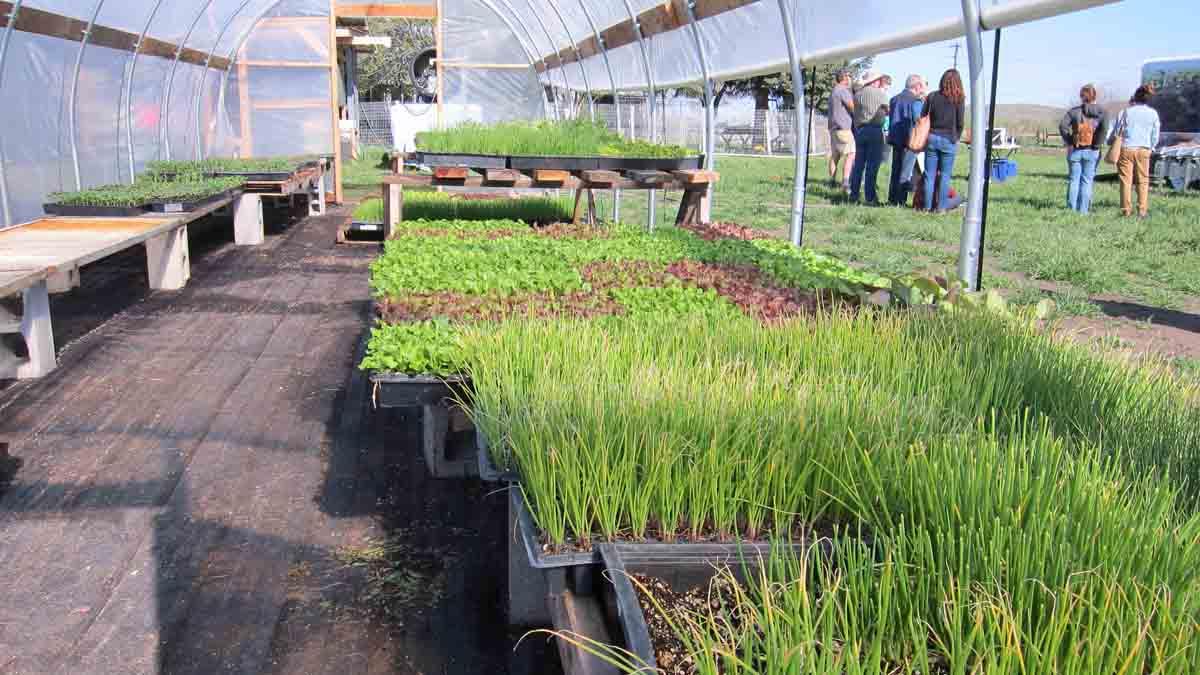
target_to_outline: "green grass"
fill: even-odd
[[[382,178],[391,173],[390,166],[384,162],[385,156],[389,156],[393,151],[386,147],[370,146],[361,146],[358,160],[346,158],[343,162],[343,186],[348,198],[357,198],[367,193],[378,195]]]
[[[417,148],[423,151],[439,153],[545,156],[612,156],[642,158],[679,158],[695,154],[687,148],[626,139],[602,125],[585,120],[570,120],[558,122],[507,122],[490,125],[467,123],[445,130],[421,132],[416,137]]]
[[[985,250],[985,279],[1004,277],[1044,281],[1058,285],[1058,292],[1074,294],[1062,310],[1092,313],[1087,298],[1105,294],[1122,296],[1153,307],[1195,306],[1200,284],[1200,191],[1178,194],[1159,187],[1151,191],[1151,218],[1141,221],[1120,217],[1118,189],[1111,166],[1103,165],[1096,187],[1091,216],[1080,216],[1065,209],[1066,165],[1061,154],[1018,154],[1020,173],[1013,181],[992,184]],[[841,203],[839,194],[828,186],[824,157],[812,159],[804,244],[883,274],[898,275],[921,270],[942,274],[956,269],[963,211],[936,217],[906,209],[852,206]],[[717,170],[721,175],[714,202],[714,219],[786,234],[789,221],[793,162],[788,158],[717,157]],[[646,222],[646,193],[625,191],[621,207],[622,221],[635,224]],[[657,223],[673,221],[680,193],[660,194]],[[964,190],[969,163],[966,146],[960,146],[954,186]],[[886,199],[888,163],[880,173],[880,195]],[[611,214],[611,203],[606,196],[600,213]]]
[[[170,181],[203,179],[218,173],[274,173],[294,170],[303,163],[316,160],[317,156],[296,156],[294,157],[259,158],[210,158],[203,160],[160,160],[148,162],[145,171],[138,177],[140,181],[153,181],[166,180]]]
[[[573,207],[572,200],[566,197],[560,198],[534,196],[517,198],[502,196],[492,199],[464,199],[451,193],[410,190],[404,190],[403,215],[404,220],[511,220],[547,224],[571,221]],[[372,198],[361,203],[354,212],[354,219],[366,222],[382,222],[384,216],[382,199]]]

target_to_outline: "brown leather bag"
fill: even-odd
[[[1119,120],[1117,129],[1113,134],[1113,139],[1104,158],[1105,162],[1112,165],[1116,165],[1119,162],[1123,147],[1123,135],[1126,119],[1123,113]]]
[[[908,149],[913,152],[921,152],[925,150],[929,139],[931,124],[930,116],[926,115],[919,118],[914,125],[909,137]]]

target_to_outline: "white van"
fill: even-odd
[[[1200,55],[1185,57],[1159,58],[1145,61],[1142,67],[1142,82],[1153,84],[1157,92],[1149,104],[1158,111],[1162,124],[1162,132],[1152,160],[1152,178],[1166,182],[1176,189],[1183,189],[1194,184],[1200,184]]]

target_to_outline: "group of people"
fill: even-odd
[[[937,91],[928,94],[926,81],[919,75],[908,75],[903,92],[889,99],[887,94],[892,82],[889,76],[868,70],[853,86],[849,71],[839,72],[831,95],[828,114],[831,140],[829,171],[831,187],[838,188],[838,163],[842,164],[842,188],[851,202],[858,202],[863,192],[867,204],[880,205],[876,186],[886,147],[891,146],[892,165],[887,200],[890,205],[904,206],[915,191],[914,208],[941,213],[962,203],[962,198],[953,192],[950,183],[957,152],[957,145],[963,134],[965,118],[965,96],[960,74],[954,68],[943,73]],[[910,137],[921,118],[928,118],[929,133],[923,152],[910,149]]]
[[[887,200],[889,205],[904,206],[914,192],[913,208],[941,213],[959,206],[963,200],[950,186],[959,141],[964,137],[965,95],[960,72],[951,68],[943,73],[937,91],[927,92],[928,85],[920,75],[908,75],[903,92],[888,99],[891,77],[869,70],[854,84],[849,71],[839,71],[829,102],[830,147],[829,170],[831,188],[841,188],[851,202],[858,203],[862,193],[868,205],[878,205],[877,180],[887,146],[891,147],[891,172]],[[1121,187],[1121,208],[1126,217],[1133,214],[1133,192],[1136,185],[1139,217],[1145,217],[1148,211],[1150,157],[1159,140],[1160,124],[1158,113],[1147,104],[1155,93],[1150,84],[1140,86],[1114,125],[1097,101],[1098,91],[1091,83],[1080,90],[1080,105],[1069,110],[1060,123],[1060,133],[1067,148],[1068,174],[1068,208],[1086,214],[1090,210],[1094,179],[1104,143],[1121,145],[1113,151]],[[910,139],[923,118],[928,118],[928,134],[922,151],[913,151]]]
[[[1070,109],[1060,122],[1059,131],[1067,150],[1068,174],[1067,207],[1082,214],[1089,214],[1093,193],[1093,185],[1103,145],[1107,141],[1117,166],[1120,189],[1122,214],[1133,216],[1133,193],[1136,184],[1138,217],[1146,217],[1148,212],[1150,161],[1152,152],[1158,144],[1161,124],[1158,112],[1147,104],[1154,95],[1154,88],[1148,84],[1138,87],[1130,101],[1129,107],[1122,111],[1114,125],[1102,106],[1097,105],[1098,92],[1094,85],[1088,84],[1080,89],[1080,105]]]

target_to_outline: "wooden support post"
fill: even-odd
[[[261,195],[244,193],[234,203],[234,236],[236,245],[258,245],[263,243],[265,239],[265,232],[263,210]]]
[[[188,250],[187,225],[182,225],[175,229],[156,236],[146,241],[145,246],[147,254],[149,285],[153,290],[177,290],[183,288],[190,276],[190,264]]]
[[[27,346],[28,360],[17,368],[17,379],[25,379],[41,377],[52,371],[56,366],[56,357],[50,312],[48,287],[44,280],[24,290],[23,295],[23,313],[20,330]]]
[[[699,222],[702,203],[706,200],[707,190],[689,189],[684,192],[680,204],[675,223],[677,225],[694,224]]]
[[[541,184],[562,185],[568,181],[571,177],[570,172],[565,170],[549,169],[534,169],[532,173],[534,181]]]
[[[433,169],[433,174],[436,179],[443,180],[463,180],[467,178],[469,170],[467,167],[447,166],[440,166]]]
[[[586,189],[581,187],[575,190],[575,194],[572,219],[573,224],[577,225],[581,222],[582,216],[583,200]]]
[[[398,184],[384,184],[383,189],[384,220],[383,225],[383,235],[385,240],[390,239],[395,229],[403,217],[403,186]]]
[[[320,216],[325,215],[327,204],[327,196],[323,179],[312,183],[309,188],[309,201],[308,203],[310,216]]]
[[[52,294],[58,294],[68,292],[80,286],[80,275],[78,267],[72,267],[59,270],[50,274],[47,278],[48,291]]]
[[[588,225],[593,226],[597,225],[596,208],[596,201],[594,191],[590,187],[587,191],[588,213]]]

